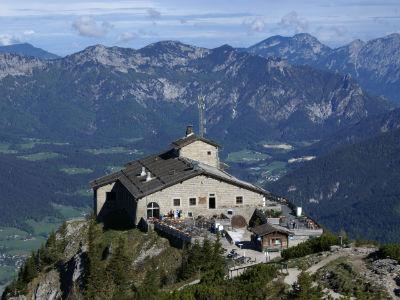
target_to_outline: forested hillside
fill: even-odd
[[[278,194],[286,196],[297,205],[304,207],[307,213],[329,228],[336,231],[343,229],[353,237],[376,240],[384,242],[400,241],[400,155],[400,130],[397,129],[368,140],[340,148],[332,152],[306,163],[301,167],[286,175],[276,182],[269,185],[270,190]]]

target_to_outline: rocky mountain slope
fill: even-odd
[[[28,43],[22,43],[20,44],[15,44],[3,46],[0,46],[0,53],[18,54],[18,55],[31,57],[48,60],[49,59],[54,59],[59,58],[59,56],[52,53],[50,53],[40,48],[35,47],[32,45]]]
[[[209,134],[228,146],[252,143],[266,138],[291,139],[300,140],[321,138],[343,127],[357,122],[368,115],[386,111],[391,106],[382,99],[369,96],[348,76],[342,76],[306,67],[295,67],[280,59],[262,57],[240,52],[228,45],[210,50],[187,45],[177,42],[167,41],[153,44],[138,50],[97,45],[62,59],[51,61],[35,61],[36,66],[23,73],[7,72],[0,81],[1,100],[0,105],[6,109],[1,115],[0,129],[11,134],[59,137],[70,139],[91,139],[123,137],[148,136],[159,142],[163,142],[177,136],[177,129],[197,119],[197,96],[202,93],[206,100],[206,111]],[[0,61],[10,69],[18,69],[20,57],[16,56],[10,63],[9,55]]]
[[[171,247],[166,239],[162,238],[152,231],[144,233],[136,229],[121,231],[107,230],[92,220],[69,221],[47,240],[46,245],[28,259],[22,268],[17,279],[7,287],[2,296],[3,300],[20,299],[147,299],[240,299],[247,298],[256,299],[332,299],[328,296],[341,297],[353,297],[359,299],[390,299],[398,289],[396,282],[400,269],[398,251],[399,245],[387,247],[361,247],[341,248],[337,237],[327,234],[302,243],[283,252],[284,262],[279,259],[270,263],[261,263],[251,266],[241,274],[230,280],[225,275],[231,260],[224,258],[226,254],[219,242],[205,241],[182,250]]]
[[[22,56],[15,54],[4,53],[0,53],[0,80],[8,76],[14,77],[17,76],[23,76],[32,75],[33,71],[42,69],[46,63],[38,59],[29,57]]]
[[[286,59],[291,63],[311,66],[322,69],[343,74],[349,74],[366,90],[376,95],[383,95],[397,102],[400,101],[399,95],[400,89],[400,34],[396,33],[390,35],[365,42],[360,40],[356,40],[347,45],[335,49],[331,49],[321,43],[314,37],[308,34],[300,34],[290,37],[275,36],[267,39],[246,49],[248,52],[266,57],[274,56]]]

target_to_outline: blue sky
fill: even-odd
[[[240,47],[248,46],[273,35],[277,34],[290,36],[300,32],[309,32],[331,47],[340,46],[358,38],[367,40],[397,32],[400,33],[400,0],[262,0],[258,1],[242,0],[158,1],[134,0],[0,0],[0,44],[7,44],[19,42],[28,42],[60,55],[70,54],[93,44],[115,45],[125,47],[140,48],[150,43],[162,40],[178,40],[187,43],[210,48],[225,44]]]

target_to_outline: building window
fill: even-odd
[[[176,206],[180,206],[180,199],[179,198],[175,198],[174,200],[173,198],[173,205]]]
[[[272,239],[272,242],[274,246],[280,246],[281,244],[281,239]]]
[[[160,216],[160,209],[158,204],[154,202],[152,202],[147,205],[147,218],[157,218],[157,220]]]
[[[191,217],[189,218],[193,217],[193,213],[192,212],[188,212],[188,217]]]
[[[233,210],[228,210],[227,213],[229,215],[233,215]]]
[[[209,209],[215,209],[216,207],[216,199],[215,194],[210,194],[209,197]]]
[[[210,155],[211,155],[212,152],[211,151],[207,151],[207,154]]]
[[[196,205],[196,201],[197,199],[193,197],[194,198],[189,198],[189,206],[195,206]]]
[[[240,204],[239,205],[243,204],[243,197],[241,196],[237,196],[236,199],[236,204]]]

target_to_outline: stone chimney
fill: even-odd
[[[146,170],[147,169],[143,166],[141,171],[140,176],[142,176],[142,177],[147,175]]]
[[[151,172],[149,171],[148,170],[146,178],[146,182],[151,181],[153,179],[152,176]]]
[[[186,137],[190,136],[194,134],[193,127],[193,125],[188,125],[186,129]]]

